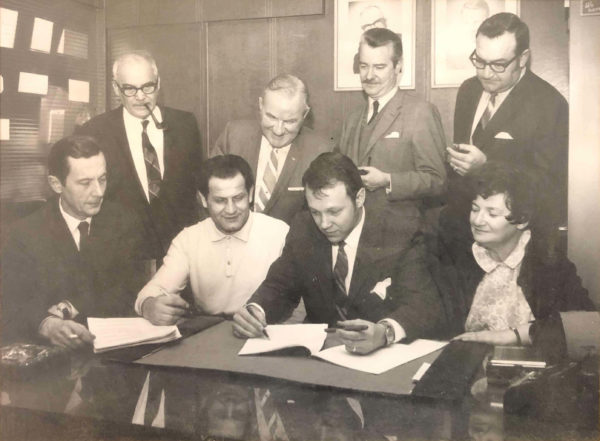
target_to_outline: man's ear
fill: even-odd
[[[522,231],[528,228],[529,224],[529,222],[524,222],[526,223],[516,224],[517,229],[521,230]]]
[[[113,79],[112,82],[112,86],[114,94],[118,97],[120,97],[120,90],[117,84],[116,80]]]
[[[402,58],[400,58],[397,63],[394,69],[397,76],[402,72],[403,62]]]
[[[197,191],[197,198],[205,209],[207,208],[207,203],[206,199],[203,194],[199,191]]]
[[[362,208],[364,204],[366,197],[366,191],[364,187],[357,192],[355,200],[355,205],[356,203],[357,208]]]
[[[259,105],[259,111],[263,112],[262,111],[263,107],[263,101],[262,97],[263,96],[259,97],[258,101]]]
[[[63,186],[61,182],[58,177],[51,175],[49,175],[47,179],[50,186],[55,193],[60,194],[63,192]]]
[[[530,56],[531,53],[529,49],[527,49],[523,51],[519,57],[519,66],[522,68],[526,67],[527,64],[529,60]]]
[[[249,203],[251,206],[254,202],[254,186],[251,186],[249,190]]]
[[[160,89],[161,80],[160,82],[160,76],[157,76],[157,87],[156,91],[158,92]]]

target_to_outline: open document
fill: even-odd
[[[409,344],[394,344],[377,350],[367,355],[361,355],[348,352],[343,345],[335,346],[321,351],[327,335],[325,331],[326,324],[294,324],[292,325],[270,325],[265,328],[270,338],[249,338],[237,355],[249,355],[273,352],[288,348],[301,347],[307,350],[308,354],[337,365],[373,374],[380,374],[399,365],[404,364],[433,352],[445,346],[448,342],[419,339]]]
[[[94,341],[94,352],[99,353],[114,349],[134,346],[152,343],[163,343],[178,339],[181,335],[176,325],[168,326],[158,326],[154,325],[147,320],[141,317],[121,318],[94,318],[90,317],[87,319],[89,331],[96,337]]]

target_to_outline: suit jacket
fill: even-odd
[[[376,124],[364,150],[360,146],[362,124],[366,121],[369,107],[365,105],[351,113],[344,122],[339,143],[340,152],[348,156],[359,166],[370,165],[391,174],[391,191],[388,195],[383,187],[369,194],[366,205],[378,210],[381,214],[394,217],[398,222],[397,227],[405,230],[404,234],[410,237],[419,227],[424,210],[433,197],[441,195],[445,190],[446,177],[445,158],[446,141],[439,113],[434,105],[418,99],[409,93],[398,90],[396,94],[379,113],[376,119],[372,124]]]
[[[482,139],[478,148],[491,160],[507,161],[529,167],[538,171],[556,185],[555,208],[562,222],[566,222],[567,204],[568,128],[568,105],[565,99],[555,88],[532,72],[528,70],[502,103],[484,129]],[[470,144],[471,129],[474,117],[483,89],[479,80],[474,77],[465,81],[458,90],[454,118],[454,142]],[[451,170],[449,198],[463,194],[464,179]]]
[[[360,318],[375,322],[384,318],[393,318],[404,328],[408,338],[438,335],[446,327],[439,295],[425,261],[425,251],[421,236],[402,242],[395,237],[389,221],[371,211],[365,210],[366,215],[359,243],[348,295],[347,318]],[[302,297],[306,310],[306,321],[314,323],[325,323],[332,324],[341,319],[334,304],[335,292],[332,264],[332,245],[319,230],[308,212],[301,212],[292,222],[281,257],[272,264],[266,278],[249,301],[258,303],[265,311],[268,323],[285,321]],[[371,292],[377,283],[390,277],[392,282],[384,299]]]
[[[307,127],[303,127],[292,143],[284,165],[271,196],[263,212],[268,215],[282,220],[289,224],[293,218],[304,206],[304,193],[302,189],[302,176],[310,164],[319,154],[332,150],[332,145],[326,140],[320,137]],[[228,123],[216,142],[210,153],[210,157],[226,154],[234,154],[243,157],[250,165],[256,179],[262,134],[259,122],[252,120],[236,120]]]
[[[566,344],[559,312],[578,310],[595,311],[595,307],[576,272],[574,264],[563,254],[557,251],[549,252],[546,241],[541,242],[532,235],[532,239],[527,246],[517,281],[521,288],[535,318],[530,332],[534,344],[540,347],[544,354],[552,359],[566,354]],[[437,268],[432,271],[437,284],[444,297],[451,301],[445,304],[449,322],[453,324],[452,335],[464,332],[464,326],[478,286],[485,274],[484,270],[478,265],[473,256],[471,246],[453,250],[452,255],[444,254],[440,260]]]
[[[146,242],[142,255],[147,258],[160,259],[166,254],[171,241],[184,227],[196,223],[200,217],[196,198],[195,174],[202,161],[202,156],[199,133],[195,116],[191,113],[161,106],[161,112],[167,127],[164,131],[164,170],[159,197],[151,205],[147,200],[135,168],[129,147],[123,119],[123,108],[121,107],[97,116],[86,123],[77,133],[93,135],[100,141],[107,160],[107,169],[109,174],[108,185],[105,199],[115,201],[130,208],[142,226]]]
[[[123,208],[105,201],[99,213],[92,219],[87,252],[79,252],[58,206],[58,198],[53,198],[37,211],[15,223],[2,250],[2,330],[3,340],[8,341],[35,339],[40,322],[49,315],[48,308],[64,300],[69,300],[79,312],[76,321],[84,323],[87,316],[120,316],[133,314],[133,304],[137,292],[143,285],[143,269],[132,260],[138,238],[139,228],[131,223],[131,217],[126,216]]]

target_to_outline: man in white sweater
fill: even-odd
[[[203,164],[197,183],[200,198],[210,217],[180,232],[173,240],[161,267],[153,277],[138,294],[135,304],[136,312],[157,325],[174,324],[191,310],[206,314],[232,314],[241,308],[264,279],[272,262],[280,256],[289,227],[285,222],[260,213],[250,212],[254,180],[250,167],[244,159],[234,154],[211,158]],[[190,305],[179,294],[189,283],[195,304]]]

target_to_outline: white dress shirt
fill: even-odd
[[[142,136],[143,128],[142,123],[143,119],[140,119],[133,116],[123,107],[123,118],[129,147],[133,160],[137,175],[146,195],[147,200],[149,200],[148,181],[147,174],[142,145]],[[163,131],[156,128],[151,116],[148,117],[147,133],[150,141],[156,152],[162,177],[164,176],[164,140]],[[153,111],[154,114],[159,121],[162,121],[162,113],[157,105]]]
[[[232,314],[242,307],[264,279],[272,262],[281,255],[289,227],[282,221],[260,213],[251,213],[243,229],[229,236],[218,230],[211,217],[181,231],[173,241],[161,267],[154,276],[138,294],[135,304],[135,310],[140,316],[143,301],[149,297],[156,297],[166,293],[179,293],[189,282],[194,296],[195,306],[201,311],[208,314]]]
[[[81,222],[87,222],[89,226],[88,235],[89,235],[91,231],[91,227],[92,217],[89,217],[83,220],[78,219],[72,216],[65,211],[62,206],[62,200],[59,200],[59,206],[60,212],[65,221],[70,232],[72,236],[78,250],[80,249],[80,232],[78,228]]]
[[[378,109],[378,113],[382,112],[386,104],[394,97],[398,90],[398,87],[394,87],[382,97],[377,99],[379,104]],[[368,108],[367,121],[369,121],[373,113],[373,105],[374,99],[368,96]]]
[[[260,188],[264,185],[263,178],[265,171],[270,159],[271,152],[274,150],[278,161],[275,179],[278,180],[286,160],[288,154],[290,150],[291,144],[284,147],[274,149],[264,135],[262,136],[257,167],[257,172],[255,189],[254,194],[255,208]]]

